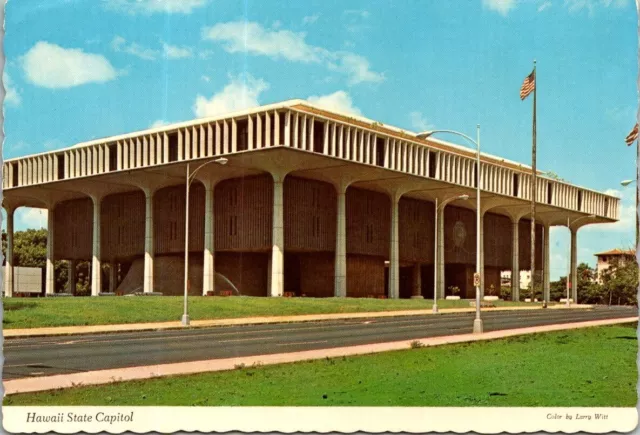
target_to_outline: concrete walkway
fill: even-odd
[[[430,308],[421,310],[414,310],[375,312],[320,314],[281,316],[272,316],[203,320],[192,320],[189,328],[204,328],[208,327],[269,324],[299,322],[308,322],[350,319],[429,315],[434,314]],[[178,321],[166,322],[79,326],[51,327],[16,329],[3,329],[3,338],[55,336],[60,335],[94,334],[99,333],[179,329],[186,328]],[[505,306],[492,308],[481,308],[484,311],[538,310],[542,306]],[[574,304],[567,308],[564,304],[550,305],[548,309],[589,309],[591,305]],[[474,312],[476,308],[454,308],[452,309],[440,309],[440,314]]]
[[[6,395],[50,390],[82,386],[105,384],[116,382],[146,379],[168,376],[185,375],[207,372],[231,370],[241,366],[250,366],[269,365],[328,358],[369,354],[397,350],[408,350],[416,339],[391,342],[297,352],[218,359],[137,367],[130,367],[69,374],[9,380],[3,382]],[[438,337],[430,337],[417,340],[424,346],[434,346],[457,343],[489,340],[519,335],[634,322],[638,321],[638,316],[632,317],[540,326],[488,332],[481,334],[467,334]]]

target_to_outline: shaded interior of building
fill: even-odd
[[[269,290],[273,209],[273,182],[270,175],[223,180],[216,185],[214,195],[214,231],[216,292],[228,291],[253,296],[266,296]],[[329,297],[334,296],[334,279],[337,215],[337,195],[333,184],[288,176],[284,183],[284,291],[298,296]],[[350,187],[346,192],[347,297],[380,297],[387,294],[391,215],[391,201],[387,194]],[[100,239],[104,292],[114,289],[121,294],[142,290],[145,225],[145,195],[141,190],[107,196],[102,200]],[[432,298],[434,289],[434,203],[405,197],[399,203],[400,297],[407,298],[418,292],[426,298]],[[180,295],[183,291],[185,216],[185,189],[183,184],[156,190],[153,199],[154,227],[154,291],[169,295]],[[462,298],[474,298],[473,275],[476,265],[476,211],[448,205],[444,213],[445,288],[458,287]],[[54,209],[54,260],[90,261],[92,255],[92,201],[87,198],[60,202]],[[484,250],[485,294],[500,294],[500,272],[512,268],[512,224],[508,217],[487,212],[484,217]],[[197,182],[191,186],[189,221],[189,294],[202,295],[205,206],[205,188]],[[519,266],[522,271],[530,268],[530,221],[523,219],[519,223]],[[536,236],[536,264],[541,264],[542,240]],[[108,267],[115,267],[118,273],[108,274]],[[538,225],[535,233],[542,234],[542,226]]]

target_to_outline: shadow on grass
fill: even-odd
[[[9,305],[8,304],[4,304],[4,311],[16,311],[24,309],[33,308],[37,305],[35,303],[21,302],[17,302]]]

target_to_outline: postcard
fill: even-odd
[[[186,432],[477,432],[632,432],[638,424],[638,156],[638,4],[628,0],[528,0],[295,2],[212,0],[14,0],[4,3],[2,202],[3,427],[9,433]]]

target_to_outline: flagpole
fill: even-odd
[[[535,205],[537,193],[537,181],[536,158],[536,98],[538,83],[536,73],[536,60],[533,60],[533,75],[534,80],[533,95],[533,119],[532,142],[532,173],[531,196],[531,302],[533,303],[535,299]]]

